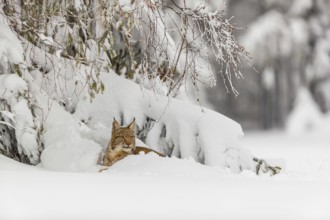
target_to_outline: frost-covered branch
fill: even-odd
[[[142,71],[148,79],[158,77],[167,85],[168,90],[168,94],[175,95],[182,85],[184,85],[188,79],[195,85],[200,84],[211,86],[215,84],[216,76],[211,67],[211,61],[214,57],[217,62],[226,66],[225,71],[219,71],[220,74],[226,74],[231,90],[237,95],[231,80],[232,76],[241,79],[242,75],[239,69],[241,62],[249,59],[248,54],[243,47],[239,45],[234,36],[234,31],[239,29],[231,23],[231,19],[224,18],[224,3],[220,3],[219,7],[211,13],[205,10],[207,2],[203,2],[195,8],[191,8],[187,6],[185,1],[182,1],[182,6],[173,1],[172,4],[166,4],[161,1],[153,1],[141,0],[135,1],[133,5],[125,5],[118,1],[118,7],[125,13],[131,13],[135,20],[134,26],[138,31],[143,48],[146,52],[141,61]]]
[[[204,1],[196,6],[189,6],[185,0],[177,2],[173,1],[168,2],[162,1],[138,0],[132,2],[120,0],[108,1],[67,1],[63,2],[51,1],[40,1],[33,0],[20,3],[10,2],[5,2],[3,13],[10,21],[12,27],[29,42],[49,53],[71,59],[80,64],[92,66],[96,72],[113,69],[119,74],[123,74],[128,78],[142,79],[141,83],[153,89],[159,85],[163,87],[164,94],[176,96],[183,86],[190,83],[196,87],[201,84],[211,86],[215,85],[217,72],[226,77],[227,85],[236,95],[238,94],[232,83],[232,77],[241,78],[242,74],[239,69],[241,62],[248,59],[248,55],[244,48],[238,44],[234,36],[234,31],[238,29],[231,20],[224,17],[224,5],[223,1],[212,13],[205,9],[208,2]],[[104,90],[104,85],[98,80],[97,73],[95,78],[91,78],[87,81],[91,94],[95,94]],[[211,63],[213,59],[226,67],[219,70],[221,71],[212,70]]]

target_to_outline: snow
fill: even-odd
[[[35,69],[31,74],[25,70],[23,74],[29,85],[29,90],[35,97],[35,104],[40,113],[34,123],[40,130],[42,125],[41,139],[44,149],[41,155],[41,165],[45,168],[60,171],[90,171],[95,170],[100,157],[110,138],[110,134],[113,117],[127,125],[135,117],[139,129],[145,127],[147,118],[153,121],[146,135],[145,144],[156,150],[175,156],[185,158],[191,157],[195,160],[211,166],[229,167],[235,172],[239,172],[243,169],[255,169],[252,165],[252,155],[238,144],[238,138],[244,135],[239,124],[220,114],[189,102],[166,97],[145,89],[131,81],[117,75],[111,71],[107,73],[101,72],[99,78],[105,86],[105,90],[91,99],[88,88],[84,87],[83,83],[90,72],[89,67],[81,66],[77,69],[68,64],[63,58],[59,59],[54,55],[48,55],[34,47],[34,53],[27,56],[48,72],[46,79],[41,71]],[[22,136],[30,142],[22,146],[32,158],[38,155],[36,151],[30,148],[37,149],[37,145],[32,144],[34,132],[25,128],[26,135]],[[66,103],[65,109],[54,101],[49,100],[50,97],[60,102]],[[47,93],[40,92],[39,85]],[[165,137],[160,135],[165,128]],[[64,109],[74,112],[73,116]],[[55,59],[58,65],[51,65]],[[31,127],[30,125],[22,128]]]
[[[323,81],[319,83],[318,87],[316,87],[316,89],[315,93],[317,97],[322,103],[323,107],[325,111],[329,111],[330,109],[330,78],[328,79]]]
[[[100,145],[93,141],[83,136],[80,130],[79,122],[73,117],[62,109],[58,104],[54,102],[50,111],[44,124],[45,130],[43,137],[45,148],[41,155],[41,165],[48,169],[66,171],[85,171],[95,169],[95,167],[100,155],[101,149]]]
[[[310,38],[308,31],[308,27],[305,21],[297,18],[291,18],[289,21],[291,32],[294,43],[300,46],[304,47],[304,45],[308,44],[309,36]]]
[[[298,92],[297,97],[295,101],[294,108],[290,114],[287,120],[286,130],[292,134],[296,134],[313,132],[317,131],[320,132],[329,133],[330,131],[329,129],[324,130],[325,127],[323,125],[324,121],[323,116],[318,106],[313,99],[309,91],[305,88],[301,88]]]
[[[15,115],[13,113],[6,111],[0,111],[0,113],[4,116],[5,116],[10,119],[11,119],[11,121],[15,123],[15,117],[14,119]]]
[[[41,153],[41,165],[46,169],[61,171],[92,171],[96,169],[100,157],[110,138],[110,132],[112,121],[114,117],[127,123],[135,117],[139,129],[146,125],[147,118],[153,121],[145,137],[146,144],[154,149],[174,156],[193,159],[211,166],[230,167],[234,172],[238,172],[242,169],[254,169],[246,161],[252,161],[252,155],[240,147],[237,141],[243,134],[242,130],[239,124],[220,114],[185,101],[159,95],[138,85],[131,81],[118,76],[112,70],[108,73],[102,72],[97,76],[88,66],[80,65],[74,65],[68,60],[54,54],[50,54],[26,42],[26,64],[21,66],[22,78],[13,74],[0,76],[0,93],[8,102],[15,116],[16,122],[11,126],[17,128],[16,135],[18,142],[18,151],[27,155],[32,163],[37,164]],[[90,96],[90,90],[85,84],[88,76],[103,81],[105,88],[104,94],[97,94],[93,100]],[[8,121],[2,122],[7,124],[12,122],[7,117]],[[59,105],[58,103],[66,103],[65,107]],[[91,44],[91,54],[94,46]],[[212,131],[204,128],[211,127]],[[166,134],[162,137],[163,129]],[[28,66],[34,69],[28,70]]]
[[[48,37],[46,36],[42,33],[38,34],[39,37],[42,42],[47,45],[53,45],[54,43],[53,38],[52,37]]]
[[[262,85],[268,90],[272,90],[274,88],[275,84],[275,73],[273,68],[269,67],[270,68],[267,68],[263,71],[262,76]]]
[[[330,60],[329,56],[330,52],[330,30],[329,30],[325,33],[325,37],[318,40],[316,45],[315,48],[315,52],[314,65],[315,71],[314,75],[315,75],[320,78],[324,77],[324,78],[328,76],[329,74],[330,64]],[[310,76],[311,78],[316,76]]]
[[[277,161],[279,164],[281,159],[285,167],[284,175],[278,175],[279,179],[291,179],[314,182],[321,181],[330,181],[330,139],[328,134],[316,132],[303,133],[292,135],[293,134],[278,131],[275,131],[264,134],[255,132],[248,133],[242,140],[242,144],[252,152],[255,156]]]
[[[242,43],[247,49],[252,56],[255,63],[261,65],[268,62],[269,59],[273,59],[282,56],[287,57],[293,48],[292,43],[295,41],[293,41],[290,27],[284,17],[278,12],[274,10],[268,12],[263,15],[255,22],[251,25],[242,39]],[[263,48],[264,53],[260,53],[260,48]]]
[[[8,62],[13,63],[18,63],[23,61],[23,49],[20,42],[16,36],[10,29],[9,27],[0,21],[0,31],[1,29],[0,36],[0,65],[4,67],[6,70],[7,64]]]
[[[211,0],[206,0],[208,1],[202,0],[196,0],[192,1],[188,1],[184,2],[180,1],[176,2],[180,7],[184,7],[185,6],[189,8],[196,9],[204,8],[203,9],[203,11],[210,12],[210,13],[214,12],[214,11],[219,5],[219,3],[224,10],[226,2],[225,1]]]
[[[312,8],[314,3],[313,2],[312,0],[295,0],[293,3],[293,4],[290,9],[290,13],[292,13],[294,15],[302,15],[307,14],[308,10],[312,10],[310,9]]]
[[[53,37],[38,34],[44,44],[55,46],[56,54],[50,54],[25,42],[25,55],[20,41],[7,25],[0,23],[0,65],[5,72],[9,63],[21,64],[22,77],[4,72],[0,77],[0,93],[5,107],[1,113],[4,121],[0,121],[16,131],[17,151],[24,153],[35,166],[23,165],[0,154],[0,220],[34,219],[161,219],[309,219],[324,220],[329,219],[330,189],[329,185],[330,177],[329,140],[328,136],[330,116],[318,116],[310,97],[302,92],[303,106],[298,103],[289,123],[296,136],[281,133],[267,134],[251,134],[241,140],[243,133],[240,125],[221,114],[191,103],[157,94],[117,75],[113,71],[96,73],[87,66],[79,65],[61,57],[61,45],[65,45],[69,33],[73,39],[79,30],[78,26],[70,27],[63,18],[53,17],[47,25],[47,34],[57,30]],[[127,124],[135,117],[138,129],[146,127],[145,143],[137,139],[138,145],[147,146],[172,156],[163,158],[153,154],[129,156],[99,174],[101,155],[109,140],[113,117]],[[291,49],[288,45],[292,40],[288,33],[292,28],[293,35],[299,36],[303,29],[303,23],[288,24],[282,16],[275,11],[265,15],[252,30],[250,42],[256,49],[264,37],[274,42],[264,46],[271,55],[263,54],[261,59],[289,54]],[[272,177],[267,174],[256,176],[253,155],[266,159],[272,164],[284,167],[282,174]],[[177,56],[173,47],[175,40],[164,32],[161,20],[157,16],[151,21],[158,24],[156,31],[163,36],[170,48],[165,49],[172,60]],[[91,99],[89,87],[85,85],[87,77],[100,80],[105,86],[104,92]],[[90,63],[102,57],[102,52],[98,55],[97,45],[94,40],[89,40],[85,49]],[[327,67],[325,54],[328,50],[326,39],[318,48],[318,60]],[[308,116],[319,117],[313,128],[318,134],[306,135],[311,128]],[[120,0],[124,10],[133,10],[128,0]],[[199,60],[198,70],[206,70],[203,60]],[[79,10],[83,1],[75,0],[74,7]],[[271,85],[271,78],[269,72],[265,83]],[[280,45],[273,43],[279,41],[284,43]],[[299,41],[305,42],[303,35]],[[58,103],[66,103],[64,107]]]
[[[16,75],[12,74],[6,74],[4,75],[0,75],[0,90],[1,98],[5,100],[11,107],[11,113],[7,111],[1,111],[1,113],[7,117],[7,121],[0,123],[6,124],[15,129],[15,133],[17,141],[18,146],[17,146],[19,153],[23,150],[30,159],[34,164],[38,163],[39,159],[39,153],[37,141],[37,131],[35,130],[33,118],[29,105],[26,99],[22,96],[28,92],[27,83],[23,79]]]
[[[303,15],[307,13],[313,6],[313,1],[311,0],[295,0],[293,3],[292,7],[290,9],[290,13],[292,13],[294,15]]]
[[[0,93],[2,98],[7,100],[9,102],[14,102],[15,96],[18,94],[23,94],[27,89],[27,85],[25,81],[21,78],[16,75],[12,74],[8,74],[10,75],[0,75]]]
[[[11,122],[17,123],[16,122],[14,118],[14,114],[10,113],[12,112],[4,111],[0,111],[1,114],[6,117],[10,119],[12,121],[7,122],[3,121],[0,121],[0,124],[3,124],[9,126],[11,128],[15,129],[15,127],[12,123],[11,125]]]
[[[257,156],[285,161],[286,169],[280,174],[272,177],[268,175],[256,176],[252,171],[245,171],[238,175],[216,167],[210,167],[197,163],[191,159],[163,158],[153,154],[130,156],[115,164],[107,170],[100,173],[96,172],[82,173],[51,172],[41,168],[20,164],[12,160],[0,155],[0,191],[1,195],[0,204],[0,218],[10,220],[61,219],[65,220],[78,219],[145,219],[237,219],[274,220],[280,219],[297,220],[328,220],[330,216],[330,158],[329,137],[325,136],[316,138],[312,135],[304,135],[297,138],[279,132],[265,133],[250,133],[242,140],[242,144],[252,151]]]
[[[151,119],[155,122],[146,137],[146,144],[156,150],[163,152],[172,152],[171,155],[184,158],[191,157],[210,166],[229,167],[235,172],[239,172],[240,168],[247,169],[254,169],[247,161],[252,161],[252,156],[238,144],[238,139],[244,135],[240,125],[228,118],[218,113],[202,107],[188,102],[164,96],[158,95],[148,90],[142,88],[133,82],[125,79],[111,72],[106,74],[101,74],[100,77],[105,86],[104,94],[97,94],[91,103],[89,97],[81,98],[76,107],[74,116],[80,121],[84,121],[91,131],[95,134],[99,133],[107,135],[100,138],[103,140],[109,140],[110,130],[114,117],[119,121],[123,119],[123,124],[128,124],[135,117],[138,128],[142,128],[147,118]],[[164,128],[166,131],[165,137],[161,137],[161,133]],[[99,138],[92,138],[96,143]],[[106,142],[101,145],[106,146]]]

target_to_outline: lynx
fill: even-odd
[[[146,154],[152,152],[157,154],[162,157],[165,157],[165,155],[150,149],[144,147],[136,146],[135,139],[135,119],[126,127],[121,127],[118,122],[114,119],[112,127],[112,135],[109,143],[106,150],[103,160],[103,165],[108,167],[129,155],[137,155],[142,152]],[[265,160],[254,158],[253,160],[257,163],[256,168],[256,174],[259,175],[260,171],[265,172],[270,172],[272,176],[280,173],[281,167],[276,166],[274,167],[267,164]],[[108,168],[101,168],[100,172],[107,169]]]
[[[147,153],[154,152],[160,156],[164,157],[165,155],[150,149],[144,147],[136,146],[135,139],[135,119],[126,127],[120,127],[119,123],[114,119],[112,127],[112,135],[104,156],[103,163],[104,166],[110,166],[129,155],[137,155],[141,152]]]

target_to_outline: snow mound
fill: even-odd
[[[221,175],[221,173],[227,173],[221,169],[211,169],[204,165],[197,163],[192,159],[179,159],[174,157],[170,158],[169,157],[163,158],[154,153],[151,153],[143,155],[133,155],[129,156],[113,165],[107,170],[103,171],[104,173],[115,174],[113,173],[120,174],[142,176],[146,176],[163,177],[167,178],[172,177],[179,177],[177,178],[185,177],[198,178],[215,177]]]
[[[306,88],[302,88],[298,93],[295,103],[294,108],[288,118],[286,126],[286,129],[289,133],[294,134],[306,133],[309,132],[314,131],[320,128],[322,123],[323,118],[322,114],[310,93]]]
[[[139,130],[147,126],[151,126],[144,138],[145,143],[153,149],[169,155],[187,159],[191,157],[195,160],[211,166],[230,167],[234,172],[238,172],[243,169],[253,169],[252,158],[251,154],[239,145],[239,138],[244,136],[240,125],[232,120],[218,113],[184,101],[159,95],[143,88],[131,81],[121,77],[112,72],[110,73],[103,73],[100,77],[105,86],[105,90],[103,94],[98,94],[91,103],[88,96],[80,99],[75,109],[75,117],[81,121],[85,122],[88,127],[92,130],[97,126],[97,130],[93,132],[106,134],[108,131],[107,138],[101,138],[109,141],[113,117],[125,125],[135,118]],[[146,121],[153,122],[147,125]]]
[[[5,156],[1,155],[0,156],[0,172],[7,171],[43,171],[41,168],[34,166],[24,164],[16,161]]]
[[[76,119],[61,108],[58,104],[54,102],[52,107],[45,122],[45,132],[43,137],[45,148],[41,155],[41,165],[45,168],[52,170],[65,171],[89,171],[96,170],[96,165],[100,155],[101,147],[95,142],[83,136],[83,130],[84,126],[81,126]]]
[[[45,168],[53,170],[82,171],[91,171],[96,169],[99,158],[110,140],[111,128],[114,117],[124,125],[128,124],[135,117],[138,131],[145,131],[140,136],[146,145],[153,149],[175,157],[190,158],[210,166],[225,168],[229,167],[234,172],[239,172],[244,169],[254,169],[254,164],[250,152],[239,145],[239,138],[243,136],[241,125],[218,113],[184,101],[156,94],[131,81],[110,72],[111,73],[103,73],[99,76],[105,87],[103,94],[97,94],[92,100],[86,88],[71,106],[74,111],[72,115],[55,102],[51,102],[50,109],[47,99],[38,101],[47,116],[44,125],[43,143],[45,148],[41,156],[41,163]],[[59,90],[60,84],[52,84],[51,88],[44,85],[43,89]],[[76,78],[72,77],[65,84],[74,84]],[[54,74],[55,70],[50,70],[49,75]],[[39,82],[37,71],[34,76]],[[67,72],[62,72],[67,76]]]

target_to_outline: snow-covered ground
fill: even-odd
[[[270,161],[274,158],[281,158],[285,164],[285,175],[289,177],[305,180],[311,180],[330,181],[330,139],[329,135],[323,134],[304,134],[294,135],[284,134],[280,132],[274,132],[261,135],[258,133],[250,133],[242,140],[245,147],[251,150],[252,154],[258,157],[269,159]]]
[[[241,144],[251,150],[254,155],[265,158],[270,158],[286,167],[282,174],[271,177],[265,174],[257,177],[252,171],[245,171],[239,174],[233,174],[229,171],[218,168],[205,166],[188,159],[184,160],[173,158],[161,158],[154,154],[130,156],[116,164],[108,170],[100,173],[87,173],[53,172],[37,167],[30,167],[0,156],[0,220],[7,220],[90,219],[181,219],[227,219],[262,220],[266,219],[303,220],[330,220],[330,139],[326,136],[311,135],[291,136],[276,132],[267,134],[263,133],[247,134]]]

